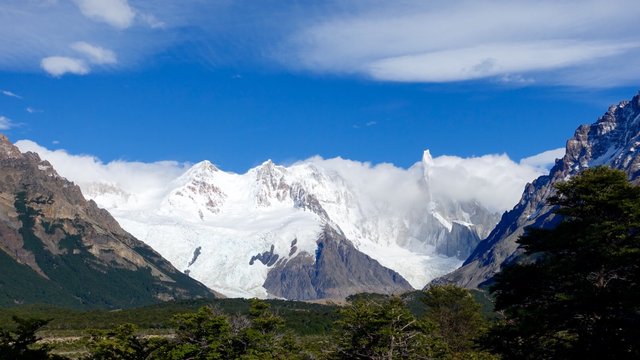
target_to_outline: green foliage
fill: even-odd
[[[171,329],[175,326],[172,320],[173,316],[184,313],[195,312],[203,306],[211,306],[219,309],[226,314],[237,314],[249,317],[250,300],[238,298],[234,299],[188,300],[169,302],[130,309],[116,310],[77,310],[45,305],[23,305],[4,309],[0,308],[0,326],[11,324],[11,317],[15,315],[20,316],[50,317],[54,319],[43,328],[48,331],[63,330],[110,329],[123,324],[131,323],[142,329]],[[327,334],[331,331],[333,322],[337,319],[337,306],[306,303],[298,301],[270,300],[264,300],[270,305],[272,310],[283,318],[285,328],[301,336]]]
[[[480,355],[476,353],[475,342],[485,331],[488,325],[481,312],[481,306],[468,290],[452,285],[432,286],[425,291],[425,296],[421,299],[426,306],[424,317],[429,321],[435,324],[439,336],[446,344],[451,353],[462,358],[469,358]]]
[[[269,304],[262,300],[252,299],[250,305],[249,316],[228,316],[210,307],[203,307],[196,313],[181,314],[174,317],[176,336],[152,355],[152,359],[174,360],[183,359],[203,360],[207,359],[293,359],[299,357],[303,352],[294,336],[283,331],[284,321],[270,310]]]
[[[153,352],[161,347],[166,341],[162,339],[143,339],[136,335],[137,328],[131,324],[125,324],[117,327],[113,330],[107,331],[92,331],[88,346],[90,354],[85,360],[134,360],[147,359]]]
[[[232,353],[232,339],[231,326],[226,316],[216,311],[211,307],[202,307],[198,312],[176,315],[174,318],[176,335],[174,339],[164,347],[159,358],[164,359],[219,359],[228,358]]]
[[[374,301],[363,298],[357,299],[348,306],[340,311],[341,318],[336,324],[336,348],[333,354],[333,358],[340,359],[414,359],[444,357],[447,353],[446,344],[436,335],[434,323],[418,321],[406,307],[401,299],[397,297]]]
[[[530,229],[519,240],[531,262],[505,268],[496,278],[496,282],[492,290],[496,296],[496,309],[504,312],[506,319],[492,330],[487,346],[500,353],[504,359],[546,359],[559,358],[640,359],[640,188],[628,183],[625,173],[601,167],[587,170],[567,182],[556,185],[557,195],[549,200],[563,220],[552,230]]]
[[[27,319],[15,317],[13,319],[17,326],[14,330],[0,329],[0,359],[51,360],[63,359],[62,357],[50,354],[50,348],[46,345],[37,345],[36,343],[39,339],[36,334],[39,329],[46,324],[49,320],[35,319]]]

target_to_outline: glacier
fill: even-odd
[[[289,166],[279,166],[269,160],[243,174],[222,171],[207,160],[194,165],[153,195],[127,193],[115,184],[96,182],[80,184],[85,196],[111,212],[123,228],[152,247],[179,269],[228,297],[271,297],[263,285],[272,265],[255,260],[256,256],[266,252],[276,254],[279,261],[286,261],[301,253],[314,254],[319,233],[326,224],[338,230],[361,252],[378,261],[381,265],[397,272],[415,288],[421,288],[432,279],[445,274],[460,266],[464,257],[441,253],[438,246],[446,242],[454,224],[461,224],[479,240],[497,221],[497,215],[477,204],[461,204],[434,197],[429,188],[428,169],[432,159],[427,150],[422,161],[409,170],[403,183],[388,183],[392,193],[373,193],[366,187],[375,182],[388,182],[392,179],[355,177],[325,161],[312,159]]]

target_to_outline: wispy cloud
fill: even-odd
[[[291,38],[282,61],[291,66],[299,64],[306,69],[318,72],[358,73],[380,80],[415,82],[447,82],[497,77],[503,79],[523,78],[534,79],[538,82],[577,85],[596,85],[602,75],[624,71],[627,76],[626,84],[640,79],[640,71],[635,60],[640,53],[640,26],[635,15],[640,12],[640,2],[630,0],[540,1],[408,1],[399,2],[375,2],[366,6],[355,6],[342,13],[319,21],[315,24],[303,28]],[[570,73],[583,73],[582,81]],[[616,70],[612,62],[622,69]]]
[[[18,99],[22,99],[22,97],[8,90],[2,90],[2,94],[9,97],[13,97]]]
[[[144,64],[157,54],[180,48],[176,57],[182,61],[203,61],[214,66],[241,62],[259,66],[273,67],[274,63],[289,70],[365,77],[381,81],[426,82],[448,82],[483,79],[508,86],[546,85],[609,86],[637,84],[640,78],[640,24],[637,20],[640,2],[633,0],[490,0],[434,1],[412,0],[394,1],[370,0],[303,2],[293,6],[288,2],[239,0],[235,1],[167,0],[90,0],[56,1],[9,1],[0,5],[0,70],[33,67],[46,57],[82,58],[88,64],[118,64],[114,71]]]
[[[14,127],[15,125],[15,123],[10,119],[4,116],[0,115],[0,130],[8,130]]]
[[[79,75],[84,75],[88,74],[90,70],[85,61],[81,59],[59,56],[53,56],[42,59],[41,64],[41,68],[51,75],[55,77],[59,77],[65,74],[69,73]]]
[[[71,45],[72,49],[86,56],[92,63],[99,64],[113,64],[117,63],[117,58],[115,53],[111,50],[103,48],[99,46],[93,45],[86,42],[76,42]]]
[[[44,111],[42,110],[31,107],[28,107],[25,109],[28,113],[33,114],[37,113],[41,113]]]

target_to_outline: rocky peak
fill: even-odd
[[[431,191],[430,181],[431,173],[431,168],[434,164],[433,157],[428,149],[423,152],[422,162],[423,172],[423,184],[426,188],[427,200],[430,204],[431,211],[434,207],[434,204],[430,203],[434,200]]]
[[[640,183],[640,157],[637,150],[640,145],[640,93],[630,101],[624,101],[616,105],[609,107],[608,111],[593,124],[579,126],[572,138],[567,141],[565,156],[557,162],[548,175],[540,177],[526,186],[520,202],[510,211],[505,213],[501,220],[488,237],[482,241],[461,268],[446,276],[436,280],[436,283],[453,282],[466,287],[477,287],[488,281],[505,265],[517,260],[521,252],[516,241],[528,226],[540,227],[553,226],[557,220],[552,213],[553,208],[547,205],[547,201],[555,192],[554,185],[577,174],[585,168],[604,165],[625,171],[633,182]]]
[[[638,146],[640,146],[640,95],[636,95],[631,101],[624,101],[609,108],[607,112],[594,123],[590,125],[583,125],[578,128],[572,138],[567,142],[566,155],[560,163],[558,168],[553,168],[550,175],[556,178],[560,176],[566,177],[586,168],[605,164],[623,170],[629,174],[630,178],[638,177],[640,169],[640,164],[635,154]]]
[[[0,159],[5,159],[18,158],[22,157],[22,154],[17,147],[13,145],[5,135],[0,134]]]
[[[287,200],[290,196],[291,185],[288,184],[286,179],[287,169],[281,166],[276,166],[270,158],[255,170],[257,187],[256,190],[256,202],[259,207],[267,207],[271,205],[273,200],[280,202]]]
[[[194,165],[182,176],[177,181],[182,184],[177,188],[170,192],[168,196],[162,202],[170,206],[167,207],[172,211],[176,209],[192,213],[193,216],[203,220],[205,219],[205,214],[219,214],[227,196],[217,183],[217,178],[222,172],[214,165],[210,161],[205,160]]]
[[[218,172],[219,170],[214,164],[207,160],[204,160],[194,165],[189,169],[188,173],[192,175],[193,176],[200,176]]]

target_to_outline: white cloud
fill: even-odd
[[[289,69],[363,76],[378,80],[414,82],[443,82],[484,79],[510,86],[542,85],[605,86],[636,85],[640,79],[640,24],[637,20],[640,4],[637,0],[480,0],[443,1],[405,0],[401,1],[355,0],[347,2],[336,0],[292,6],[286,2],[171,0],[74,0],[70,1],[16,1],[0,4],[0,69],[22,69],[37,64],[37,60],[52,54],[68,57],[75,55],[67,46],[79,40],[78,33],[89,44],[100,44],[101,48],[118,55],[119,68],[144,65],[149,58],[170,49],[180,49],[180,59],[222,66],[243,61],[252,65],[272,66],[274,61]],[[84,51],[93,60],[113,62],[107,54],[93,56]]]
[[[22,99],[22,97],[8,90],[2,90],[2,94],[9,97],[13,97],[18,99]]]
[[[84,42],[76,42],[71,44],[71,48],[76,51],[88,57],[90,62],[97,64],[113,64],[117,63],[117,58],[115,53],[111,50],[107,49]]]
[[[90,69],[84,60],[76,58],[65,57],[61,56],[52,56],[44,58],[41,62],[41,66],[46,72],[55,77],[59,77],[67,73],[79,75],[84,75],[89,73]]]
[[[614,83],[632,84],[640,78],[640,72],[634,59],[640,54],[639,32],[640,26],[635,15],[640,11],[640,2],[629,0],[512,1],[502,0],[480,1],[431,1],[409,0],[400,2],[355,2],[340,13],[314,20],[299,29],[282,49],[280,60],[288,66],[299,67],[318,72],[357,73],[364,74],[375,79],[412,82],[446,82],[496,77],[500,79],[527,79],[535,82],[576,85],[593,85],[606,75],[626,73],[626,80],[616,76]],[[579,74],[585,75],[581,81]]]
[[[184,172],[187,165],[172,161],[166,161],[150,163],[121,161],[117,160],[106,163],[93,156],[87,155],[76,155],[70,154],[64,150],[50,150],[30,140],[19,140],[14,144],[23,152],[30,151],[38,153],[40,157],[49,161],[60,175],[78,184],[84,191],[96,183],[114,186],[129,194],[136,194],[140,202],[145,204],[156,199],[170,182]]]
[[[7,130],[13,128],[15,125],[12,120],[4,116],[0,115],[0,130]]]
[[[477,201],[481,204],[495,211],[503,211],[512,208],[521,197],[525,184],[546,173],[543,169],[525,164],[516,163],[503,153],[502,155],[486,155],[477,157],[463,158],[455,156],[440,156],[432,159],[431,165],[427,166],[432,192],[440,196],[461,201]]]
[[[298,163],[310,163],[317,167],[329,170],[336,173],[346,181],[359,199],[360,210],[366,214],[370,211],[375,212],[382,209],[391,213],[395,212],[397,216],[403,216],[410,213],[418,213],[428,206],[428,195],[421,180],[422,171],[415,167],[404,169],[389,163],[374,164],[339,158],[323,159],[322,157],[316,156]]]
[[[545,169],[550,169],[555,163],[555,159],[561,159],[565,155],[566,149],[564,148],[559,148],[557,149],[549,150],[536,155],[521,159],[520,162],[521,165],[527,165],[538,168]]]
[[[128,0],[74,0],[82,13],[89,18],[106,23],[117,28],[123,29],[129,27],[133,23],[135,16],[135,12],[128,3]]]
[[[549,172],[541,164],[517,163],[504,154],[464,158],[455,156],[441,156],[417,163],[407,170],[390,164],[380,164],[376,165],[338,158],[326,159],[315,157],[301,162],[310,162],[320,167],[331,169],[355,185],[356,189],[361,189],[375,202],[385,202],[398,211],[413,211],[425,206],[427,201],[422,183],[425,171],[428,171],[428,185],[434,199],[449,199],[462,202],[475,201],[492,210],[500,212],[510,209],[518,202],[527,183]]]
[[[414,82],[446,82],[478,79],[502,75],[502,79],[511,74],[557,69],[619,54],[633,48],[639,48],[639,43],[619,44],[596,43],[580,42],[574,43],[553,41],[547,42],[489,44],[451,49],[387,58],[372,62],[366,71],[376,79],[384,80]]]

